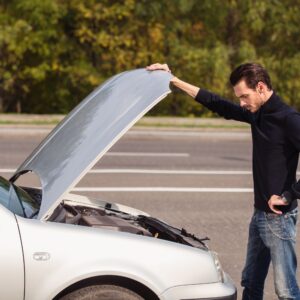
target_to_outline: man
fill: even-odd
[[[252,158],[254,189],[254,213],[249,226],[249,236],[246,263],[243,271],[241,284],[244,288],[243,295],[244,300],[254,300],[263,299],[264,284],[271,260],[273,265],[275,290],[279,299],[300,299],[300,294],[296,276],[296,270],[297,264],[295,248],[297,213],[297,200],[300,196],[300,180],[296,183],[296,173],[300,148],[300,115],[293,109],[284,103],[278,95],[273,91],[270,78],[266,70],[260,64],[249,63],[238,66],[231,74],[230,81],[236,95],[239,99],[240,106],[228,101],[210,92],[187,83],[175,77],[172,78],[171,83],[193,97],[195,100],[226,119],[233,119],[251,124],[253,147],[253,160]],[[154,64],[146,68],[150,70],[160,69],[170,72],[169,67],[165,64]]]

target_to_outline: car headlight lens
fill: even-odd
[[[224,282],[224,274],[220,261],[216,252],[211,251],[211,252],[214,262],[218,275],[219,281]]]

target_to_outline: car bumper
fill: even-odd
[[[237,291],[235,286],[233,282],[229,276],[225,272],[224,277],[224,282],[220,282],[208,284],[201,284],[178,286],[169,289],[162,293],[160,299],[165,300],[237,300]]]

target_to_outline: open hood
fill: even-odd
[[[171,75],[164,71],[157,71],[151,72],[144,69],[139,69],[118,74],[106,81],[90,94],[63,119],[49,134],[17,170],[10,181],[15,181],[20,175],[29,171],[34,171],[40,178],[43,196],[38,216],[39,219],[46,219],[63,199],[64,195],[70,191],[93,166],[113,145],[125,132],[149,110],[170,92],[169,85]]]

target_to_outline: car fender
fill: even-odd
[[[49,299],[71,284],[90,277],[108,275],[123,276],[137,281],[143,284],[153,291],[158,294],[173,286],[185,284],[196,284],[217,282],[218,278],[213,259],[209,251],[198,249],[180,244],[134,234],[74,225],[38,221],[18,217],[18,221],[24,250],[26,281],[26,299]]]

